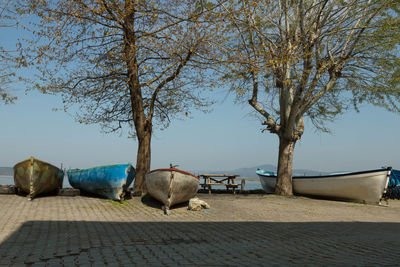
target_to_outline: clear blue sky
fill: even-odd
[[[62,163],[67,168],[86,168],[100,165],[131,162],[135,165],[137,145],[136,140],[127,138],[127,134],[102,134],[98,125],[80,125],[69,115],[61,111],[55,112],[51,109],[61,107],[61,99],[56,96],[42,95],[37,92],[30,92],[27,96],[21,88],[16,94],[19,98],[15,105],[0,104],[0,166],[10,166],[33,155],[38,158],[58,166]],[[226,98],[226,91],[221,90],[216,96],[218,101],[212,113],[195,112],[192,119],[181,121],[174,121],[168,129],[154,133],[152,145],[152,168],[167,167],[170,163],[179,164],[180,168],[187,170],[232,170],[238,168],[277,163],[278,149],[278,140],[276,136],[266,132],[261,134],[259,121],[249,114],[251,110],[250,106],[234,104],[231,96]],[[378,168],[384,165],[400,169],[400,116],[372,106],[365,106],[360,113],[348,112],[329,125],[334,134],[316,133],[310,124],[306,124],[305,134],[295,148],[294,168],[303,168],[326,171],[362,170]]]

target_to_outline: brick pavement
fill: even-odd
[[[132,266],[249,266],[272,265],[354,265],[358,266],[385,265],[391,266],[398,265],[398,257],[400,250],[400,200],[391,200],[388,207],[295,197],[291,198],[262,195],[235,196],[227,194],[199,194],[200,198],[206,200],[211,206],[211,210],[199,212],[187,211],[185,206],[181,205],[171,210],[171,216],[164,216],[159,203],[149,198],[136,198],[120,203],[102,199],[81,196],[73,197],[47,196],[28,201],[24,197],[13,195],[0,195],[0,265],[11,266]]]

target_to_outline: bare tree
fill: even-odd
[[[211,80],[210,73],[201,71],[201,59],[198,54],[207,51],[206,41],[213,37],[213,26],[208,22],[212,5],[197,1],[171,0],[167,1],[117,0],[75,0],[43,1],[29,0],[24,2],[25,10],[37,16],[32,20],[34,37],[25,41],[24,49],[27,60],[39,70],[40,74],[34,85],[45,93],[61,93],[66,107],[79,105],[78,120],[82,123],[100,123],[107,132],[119,131],[126,123],[132,130],[131,134],[137,138],[138,146],[134,190],[146,192],[145,175],[150,170],[151,154],[151,140],[154,123],[161,128],[167,127],[171,119],[188,117],[193,107],[204,109],[211,103],[200,96],[201,92]]]
[[[0,0],[0,58],[0,100],[7,104],[7,103],[11,103],[17,98],[11,95],[9,86],[15,79],[15,72],[17,68],[18,64],[17,65],[18,59],[15,54],[16,51],[9,48],[5,48],[3,42],[8,38],[4,35],[5,30],[16,26],[15,19],[15,13],[10,10],[10,0]]]
[[[400,24],[398,13],[399,1],[352,0],[348,1],[330,0],[281,0],[277,1],[261,0],[237,0],[224,5],[227,18],[224,36],[229,37],[222,50],[224,57],[220,59],[225,62],[227,70],[224,79],[232,83],[232,89],[241,97],[249,97],[248,102],[261,117],[267,130],[279,137],[278,177],[275,189],[276,194],[292,195],[292,170],[293,154],[296,142],[302,137],[304,130],[304,118],[308,117],[318,129],[325,130],[324,122],[331,119],[353,105],[357,109],[358,104],[365,101],[395,111],[399,111],[400,90],[399,85],[399,32]]]

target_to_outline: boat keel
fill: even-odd
[[[168,207],[165,205],[163,205],[162,208],[164,212],[165,215],[169,216],[170,215],[170,211],[169,207]]]

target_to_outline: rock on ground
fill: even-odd
[[[189,200],[188,210],[197,211],[201,210],[202,209],[210,209],[210,205],[204,201],[196,197]]]

